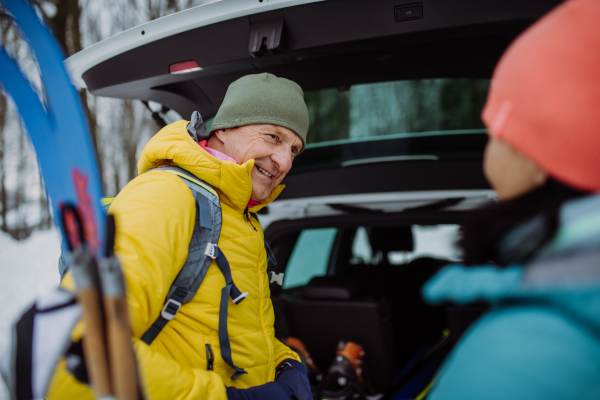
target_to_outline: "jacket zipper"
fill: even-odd
[[[208,344],[205,344],[206,355],[207,363],[207,371],[213,371],[214,358],[214,354],[211,345],[207,343]]]
[[[273,361],[274,351],[273,344],[266,333],[264,324],[261,316],[260,320],[261,322],[261,326],[264,337],[269,349],[269,361],[270,369]],[[253,228],[256,233],[258,234],[256,227],[252,224],[251,220],[251,216],[249,214],[249,209],[247,206],[244,211],[245,218],[250,224]],[[260,296],[259,294],[261,300],[259,306],[261,310],[263,306],[262,293],[262,285],[260,285],[261,289]],[[270,280],[267,274],[267,282]],[[263,278],[258,278],[261,279]]]
[[[244,213],[246,217],[246,219],[250,224],[256,232],[258,232],[257,231],[256,227],[252,224],[250,215],[249,214],[249,210],[247,206],[244,211]]]

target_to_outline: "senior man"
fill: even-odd
[[[115,199],[109,211],[116,216],[117,226],[115,250],[121,260],[127,285],[131,324],[143,388],[149,398],[156,399],[312,399],[306,373],[296,353],[276,339],[274,333],[274,313],[270,299],[264,238],[259,222],[248,210],[256,212],[274,200],[284,188],[280,183],[292,167],[293,158],[304,149],[308,126],[308,113],[301,88],[290,80],[264,73],[244,77],[232,83],[214,120],[208,141],[195,142],[187,131],[189,121],[179,121],[166,126],[147,143],[138,162],[139,176],[128,184]],[[139,340],[161,312],[170,287],[186,260],[195,222],[196,207],[192,191],[178,176],[156,167],[173,165],[184,169],[211,185],[218,195],[222,213],[222,224],[218,246],[228,259],[235,284],[249,293],[243,302],[228,308],[228,337],[236,371],[224,359],[219,340],[219,317],[221,290],[225,284],[223,275],[213,260],[199,289],[191,301],[183,305],[149,346]],[[91,398],[91,391],[62,366],[53,379],[49,398]],[[62,284],[73,288],[72,275],[68,272]]]

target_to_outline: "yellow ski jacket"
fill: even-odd
[[[152,399],[170,399],[175,400],[226,399],[225,386],[245,388],[263,384],[274,380],[276,366],[285,359],[299,359],[298,355],[274,337],[274,313],[270,297],[263,232],[257,220],[247,221],[244,212],[252,192],[251,172],[254,166],[253,160],[240,165],[213,157],[192,140],[186,130],[188,122],[183,120],[168,125],[152,138],[145,147],[138,163],[139,176],[130,182],[116,197],[109,210],[115,216],[117,229],[115,251],[121,262],[126,282],[128,303],[135,348],[146,394]],[[209,183],[218,193],[222,209],[222,227],[218,244],[230,263],[233,278],[240,291],[250,293],[245,300],[237,305],[230,304],[228,310],[228,329],[234,363],[248,372],[235,380],[229,378],[235,371],[222,360],[218,339],[218,324],[220,293],[225,281],[214,259],[194,299],[182,306],[174,319],[169,322],[150,346],[138,340],[159,315],[170,287],[186,259],[195,221],[195,203],[191,190],[176,176],[167,172],[153,169],[170,161]],[[89,388],[75,380],[65,369],[64,360],[58,367],[50,387],[48,399],[93,398]],[[211,344],[214,354],[214,372],[208,371],[205,344]],[[284,188],[281,184],[273,191],[272,196],[251,210],[256,211],[273,201]],[[70,272],[63,281],[63,287],[75,288]]]

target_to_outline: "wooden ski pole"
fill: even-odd
[[[100,262],[100,277],[102,284],[107,331],[108,344],[111,373],[111,379],[116,397],[120,400],[139,400],[140,398],[137,362],[132,343],[132,338],[124,280],[118,259],[113,255],[115,226],[113,215],[107,215],[107,228],[106,257]]]
[[[102,294],[97,263],[90,249],[86,244],[83,229],[83,224],[77,208],[73,205],[68,204],[61,207],[61,216],[65,232],[65,239],[71,252],[73,276],[77,289],[77,298],[82,308],[83,320],[85,324],[85,335],[82,340],[86,367],[93,392],[98,400],[114,400],[111,382],[106,335],[105,313],[102,298]]]
[[[98,399],[106,400],[113,399],[111,386],[105,334],[105,328],[103,307],[96,263],[91,252],[84,243],[80,243],[78,247],[72,252],[72,264],[73,274],[77,288],[77,298],[82,307],[83,319],[86,329],[83,345],[86,365],[92,387]]]

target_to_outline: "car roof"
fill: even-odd
[[[423,0],[419,2],[391,0],[330,0],[324,1],[302,0],[221,0],[184,11],[136,27],[92,46],[69,58],[66,62],[76,84],[87,87],[93,95],[155,101],[186,116],[197,109],[206,119],[216,114],[230,82],[246,74],[268,72],[294,80],[306,91],[334,87],[347,87],[354,84],[406,79],[441,77],[476,77],[489,78],[499,57],[514,37],[560,1],[556,0]],[[282,42],[272,54],[268,51],[257,57],[250,54],[257,32],[266,31],[267,40]],[[200,69],[184,74],[170,74],[170,66],[185,61],[195,61]],[[413,19],[398,18],[407,10],[418,13]]]

